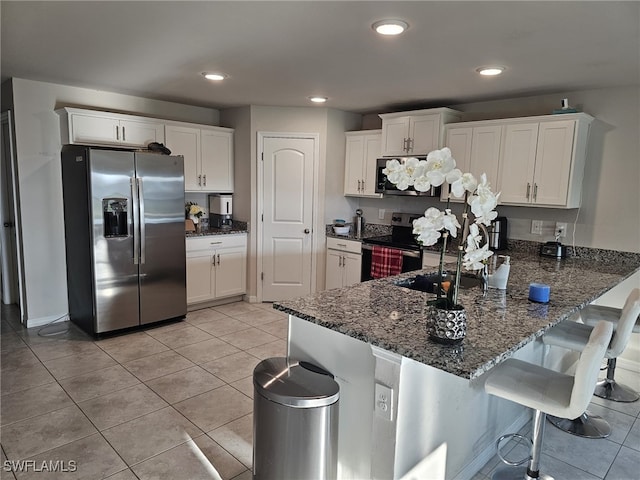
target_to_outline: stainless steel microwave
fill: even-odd
[[[383,172],[386,166],[386,162],[389,160],[395,159],[402,163],[406,161],[409,158],[417,158],[421,160],[426,160],[426,157],[415,156],[413,157],[390,157],[378,158],[376,164],[376,183],[375,192],[387,195],[425,196],[436,197],[440,196],[441,187],[433,187],[429,190],[424,192],[417,192],[412,185],[406,190],[399,190],[395,185],[388,181],[387,177]]]

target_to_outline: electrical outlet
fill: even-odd
[[[385,209],[379,209],[378,212],[378,219],[380,220],[384,220],[385,216]]]
[[[377,415],[387,420],[391,421],[393,417],[393,390],[387,386],[377,383],[375,385],[375,410]]]
[[[539,235],[543,235],[542,234],[543,221],[539,220],[532,220],[531,229],[531,234]]]
[[[567,231],[567,223],[561,222],[556,222],[555,229],[555,235],[559,236],[560,237],[566,237]]]

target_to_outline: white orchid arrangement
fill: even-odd
[[[198,205],[199,204],[192,202],[190,202],[185,205],[186,212],[188,216],[193,216],[199,219],[204,213],[204,209]]]
[[[442,185],[446,182],[450,185],[449,197],[444,211],[431,207],[426,210],[424,216],[413,221],[413,232],[417,237],[418,242],[426,246],[434,245],[442,237],[444,238],[440,264],[440,275],[442,275],[444,254],[448,235],[454,238],[462,231],[458,251],[456,276],[451,297],[454,306],[457,302],[457,293],[460,277],[460,268],[462,264],[467,270],[480,270],[485,267],[487,259],[493,255],[486,240],[482,245],[481,227],[486,235],[486,228],[497,216],[496,208],[500,194],[494,194],[487,181],[486,174],[482,174],[479,181],[470,173],[463,173],[457,168],[449,147],[430,152],[425,161],[410,157],[403,164],[396,159],[387,160],[386,167],[383,171],[389,181],[395,184],[398,189],[405,190],[410,186],[421,193]],[[462,226],[450,208],[451,195],[457,198],[464,197],[464,210],[462,214]],[[469,224],[469,207],[474,216],[474,222]]]

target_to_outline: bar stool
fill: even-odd
[[[629,387],[618,383],[614,380],[616,363],[616,358],[608,358],[606,378],[598,381],[594,394],[598,397],[617,402],[635,402],[640,398],[640,394]],[[622,309],[618,308],[596,305],[588,305],[579,312],[582,321],[587,325],[594,326],[600,320],[605,320],[614,324],[614,330],[617,330],[622,314]],[[640,333],[640,315],[633,324],[632,333]],[[636,291],[640,291],[640,289],[635,289]]]
[[[617,320],[611,342],[605,354],[606,359],[614,359],[623,352],[627,345],[640,311],[640,289],[636,288],[631,291]],[[569,433],[586,438],[607,438],[611,432],[611,427],[603,418],[593,415],[587,411],[577,418],[558,417],[550,416],[549,421],[557,427]],[[563,321],[549,330],[542,338],[545,344],[558,346],[579,352],[586,344],[591,332],[594,327],[572,321]],[[594,321],[599,319],[594,316]],[[607,322],[614,325],[612,321]]]
[[[593,393],[599,372],[599,368],[612,335],[613,327],[611,323],[602,320],[593,328],[586,345],[581,352],[574,377],[569,375],[516,359],[508,359],[490,371],[485,384],[485,392],[509,400],[535,410],[533,426],[532,447],[528,467],[504,467],[494,472],[493,480],[519,479],[530,480],[553,480],[551,476],[540,474],[539,469],[546,414],[564,417],[575,417],[584,412],[589,403]]]

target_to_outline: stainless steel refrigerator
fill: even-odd
[[[62,169],[69,311],[70,319],[86,331],[93,335],[186,316],[186,279],[184,183],[183,157],[147,152],[139,152],[68,145],[62,148]]]

